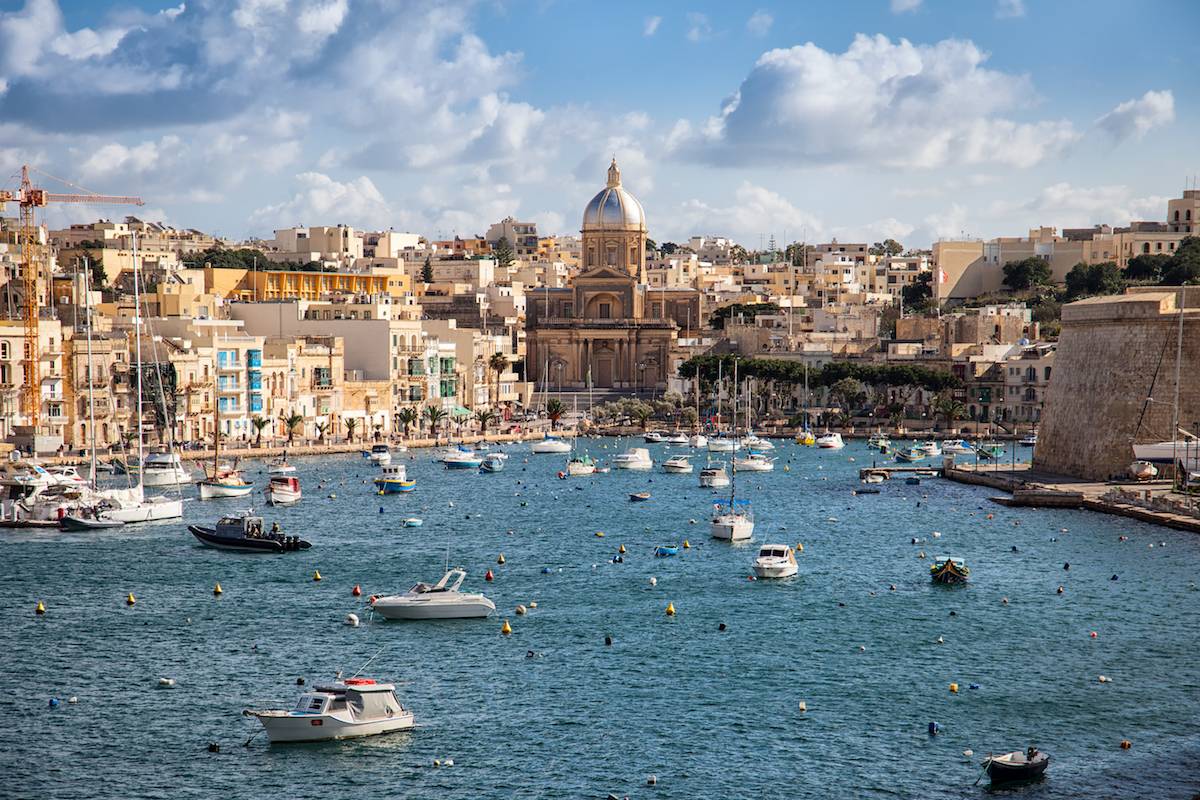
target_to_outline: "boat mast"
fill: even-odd
[[[731,452],[730,462],[731,466],[731,472],[729,512],[733,514],[733,507],[736,488],[736,474],[737,470],[736,465],[738,444],[737,427],[737,396],[738,392],[737,361],[735,356],[734,363],[733,390],[732,407],[732,424],[734,436],[733,450]]]
[[[721,428],[721,398],[723,387],[723,379],[722,374],[723,360],[718,360],[718,378],[716,386],[716,432],[720,436]]]
[[[1173,473],[1178,473],[1179,415],[1179,406],[1184,313],[1186,305],[1186,287],[1180,286],[1180,300],[1179,317],[1177,333],[1177,353],[1175,369],[1175,379],[1172,422]],[[1180,483],[1178,474],[1173,474],[1174,486]],[[1183,470],[1186,485],[1187,469]]]
[[[213,408],[214,442],[213,470],[211,477],[212,481],[217,481],[219,470],[220,431],[219,426],[219,397],[218,352],[219,347],[215,329],[213,335]]]
[[[92,351],[92,312],[90,300],[90,270],[87,256],[83,257],[84,298],[84,310],[86,322],[86,340],[88,392],[90,438],[89,444],[90,454],[91,481],[92,487],[96,489],[97,469],[97,442],[95,426],[95,412],[93,383],[94,379]]]
[[[132,261],[134,280],[134,293],[135,307],[134,311],[135,333],[135,350],[137,365],[137,384],[136,415],[138,454],[138,481],[139,493],[143,490],[145,466],[143,439],[143,377],[144,373],[142,361],[142,323],[140,297],[140,273],[137,242],[137,232],[132,231]]]

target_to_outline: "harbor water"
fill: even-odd
[[[24,798],[546,798],[628,796],[632,798],[957,798],[982,796],[979,761],[987,754],[1037,746],[1053,756],[1046,780],[1013,793],[1027,798],[1186,797],[1199,790],[1200,742],[1200,538],[1124,519],[1071,510],[1006,508],[988,501],[991,490],[925,477],[918,486],[894,478],[859,496],[858,469],[873,460],[863,442],[827,452],[780,442],[774,472],[739,474],[738,495],[751,498],[757,520],[753,544],[731,546],[708,538],[710,503],[728,492],[698,488],[696,476],[622,471],[560,481],[565,456],[530,455],[528,445],[513,445],[504,472],[447,471],[427,451],[401,456],[418,488],[410,494],[378,496],[369,481],[378,469],[358,455],[295,460],[306,497],[295,508],[261,509],[265,519],[314,542],[311,550],[281,555],[245,555],[205,549],[185,529],[249,504],[245,499],[185,503],[185,520],[90,533],[0,531],[1,797]],[[299,686],[362,669],[362,675],[395,682],[418,724],[413,732],[344,742],[271,746],[242,709],[293,706]],[[438,580],[447,562],[469,572],[463,589],[487,593],[499,610],[488,620],[383,623],[370,617],[365,597]],[[782,581],[748,580],[761,543],[802,544],[799,577]],[[921,554],[962,556],[972,571],[966,587],[932,586]],[[604,461],[631,444],[649,447],[656,463],[687,449],[594,438],[585,447]],[[686,542],[676,558],[653,558],[654,546]],[[247,475],[264,486],[263,464],[252,463]],[[358,628],[341,624],[350,611],[364,619]]]

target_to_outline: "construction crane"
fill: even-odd
[[[23,264],[24,322],[24,346],[23,350],[24,380],[21,398],[21,409],[34,434],[38,432],[41,396],[40,387],[39,316],[41,301],[38,291],[38,281],[44,265],[44,253],[39,238],[35,215],[35,209],[54,203],[125,204],[141,206],[143,202],[139,197],[102,195],[83,189],[83,194],[69,194],[55,193],[33,186],[29,173],[31,168],[25,164],[21,170],[20,187],[16,193],[0,189],[0,212],[8,202],[18,202],[20,211],[19,236]],[[73,186],[70,182],[42,173],[54,180]]]

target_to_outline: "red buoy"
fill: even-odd
[[[352,596],[356,597],[361,596],[362,592],[360,586],[356,584],[352,590]]]
[[[485,580],[491,582],[489,581],[493,581],[494,577],[492,570],[489,569],[485,575]]]

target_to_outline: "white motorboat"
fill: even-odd
[[[663,437],[661,433],[654,431],[650,431],[643,434],[643,438],[646,443],[660,443],[663,441]]]
[[[532,444],[531,449],[532,454],[567,454],[571,452],[571,444],[567,441],[557,436],[552,435],[548,435],[543,439]]]
[[[675,456],[666,460],[663,465],[663,471],[667,473],[682,474],[691,474],[694,468],[686,455]]]
[[[747,457],[735,459],[734,464],[736,470],[750,472],[765,472],[774,470],[774,459],[760,453],[751,453]]]
[[[618,469],[639,470],[649,470],[653,468],[653,462],[646,448],[631,448],[631,449],[614,457],[612,463],[613,467]]]
[[[155,453],[147,456],[144,465],[140,470],[141,483],[145,486],[177,486],[189,484],[194,480],[194,476],[184,465],[178,454],[174,453]]]
[[[370,450],[369,457],[372,462],[380,465],[391,463],[392,456],[388,445],[384,444],[374,444]]]
[[[747,449],[756,452],[769,452],[774,450],[775,446],[770,440],[762,438],[754,434],[750,434],[741,441]]]
[[[1018,443],[1020,446],[1035,447],[1038,439],[1038,433],[1036,429],[1020,439],[1019,439]]]
[[[675,431],[664,437],[662,441],[665,443],[675,445],[686,445],[689,443],[689,439],[687,435],[679,431]]]
[[[465,570],[449,569],[437,584],[416,583],[406,594],[378,596],[371,603],[372,611],[387,619],[414,620],[474,618],[486,617],[496,609],[494,603],[482,594],[463,593],[459,590],[466,576]]]
[[[876,432],[870,436],[867,443],[870,448],[874,449],[878,449],[890,446],[890,438],[886,433],[880,432]]]
[[[702,469],[699,475],[699,486],[706,488],[721,488],[729,486],[730,482],[730,478],[723,464],[710,464]]]
[[[1137,480],[1142,481],[1150,480],[1157,477],[1159,470],[1154,464],[1148,461],[1140,460],[1136,460],[1130,465],[1129,472],[1132,477]]]
[[[707,442],[707,448],[709,452],[733,452],[740,449],[741,445],[737,440],[721,436],[709,439]]]
[[[318,684],[313,690],[302,694],[293,710],[245,710],[243,715],[259,719],[271,743],[327,741],[383,734],[414,728],[414,715],[399,702],[394,685],[361,678],[350,678],[329,684]]]
[[[760,578],[785,578],[795,576],[798,572],[798,567],[793,548],[787,545],[777,544],[766,544],[761,547],[753,565],[754,574]]]
[[[299,502],[302,498],[302,491],[298,477],[289,475],[272,475],[264,490],[268,504],[273,505],[291,505]]]
[[[452,448],[444,453],[440,461],[448,469],[460,470],[471,469],[477,469],[483,464],[483,457],[469,448]]]
[[[917,446],[926,456],[935,457],[942,455],[942,451],[937,442],[933,440],[929,440],[921,443]]]
[[[703,449],[707,448],[708,442],[708,438],[702,434],[694,434],[688,439],[687,443],[689,447],[697,449]]]
[[[88,480],[79,474],[76,467],[68,465],[50,465],[45,468],[53,483],[61,485],[77,485],[84,486],[88,485]]]
[[[863,479],[865,483],[872,484],[876,484],[884,482],[887,478],[887,473],[883,472],[873,471],[867,473]]]
[[[287,461],[285,457],[269,462],[267,466],[267,473],[271,476],[295,474],[296,468]]]
[[[714,539],[732,541],[743,541],[751,538],[754,530],[753,514],[748,501],[731,498],[728,503],[714,503],[714,511],[711,522],[711,534]]]
[[[844,447],[844,442],[840,434],[835,432],[826,432],[817,438],[815,443],[818,448],[829,449],[840,449]]]
[[[975,452],[973,447],[965,439],[957,439],[943,440],[941,444],[942,452],[948,454],[962,454],[971,455]]]

